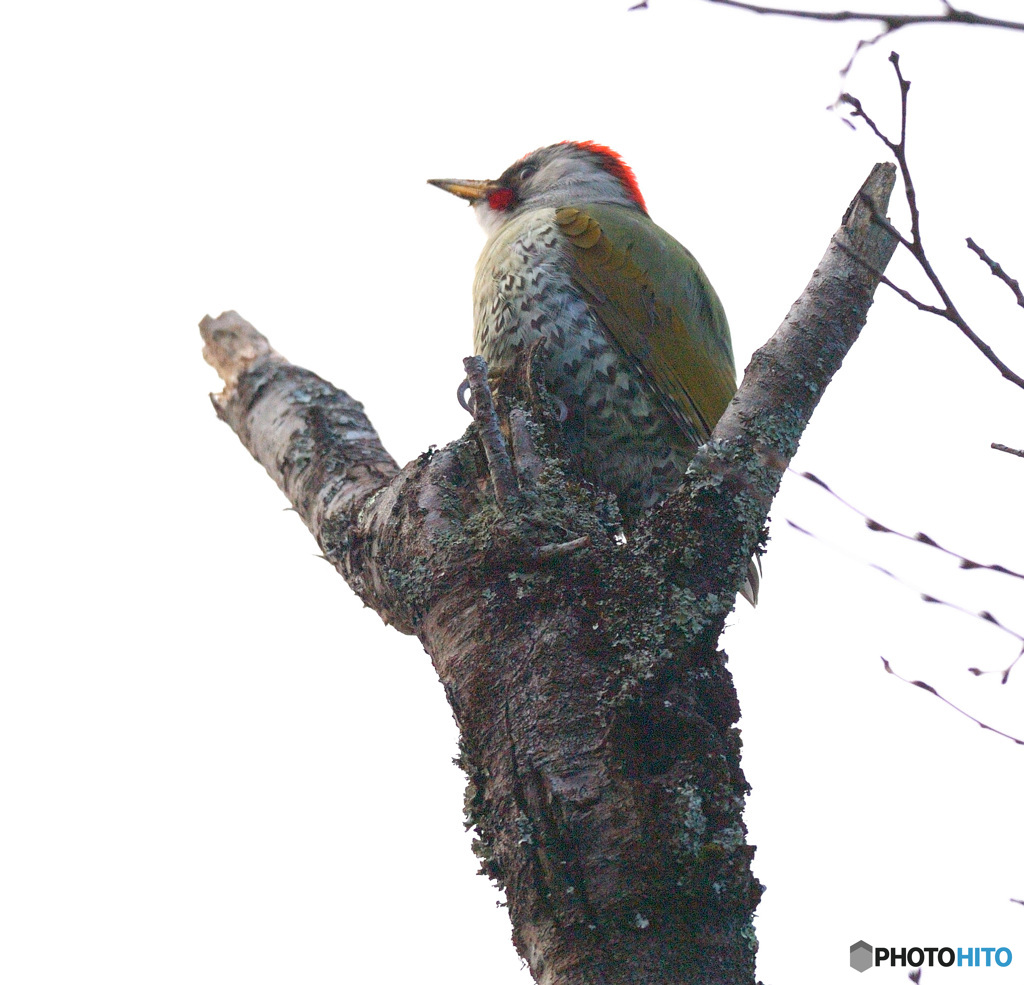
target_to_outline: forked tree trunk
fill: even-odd
[[[892,165],[877,165],[859,193],[808,286],[774,336],[754,355],[737,396],[692,463],[682,487],[641,521],[626,543],[616,535],[614,504],[574,479],[558,452],[557,425],[530,374],[504,390],[494,410],[480,363],[468,360],[477,418],[463,437],[398,469],[355,399],[274,352],[264,337],[233,312],[202,322],[206,356],[227,384],[214,401],[218,412],[278,483],[351,588],[386,621],[421,640],[444,686],[461,732],[461,760],[468,777],[467,806],[484,872],[505,887],[516,946],[538,982],[562,985],[746,985],[754,981],[755,938],[751,918],[763,889],[753,876],[742,813],[747,786],[739,765],[738,702],[718,641],[783,474],[816,403],[864,324],[872,296],[897,242],[881,223],[895,178]]]

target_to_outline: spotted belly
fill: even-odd
[[[561,440],[588,480],[615,493],[627,524],[642,511],[676,488],[696,446],[696,434],[683,432],[660,404],[637,365],[625,356],[605,333],[596,314],[596,300],[586,296],[573,281],[569,246],[554,220],[554,210],[538,210],[511,222],[489,241],[478,263],[474,288],[475,316],[475,351],[486,359],[491,376],[499,378],[521,360],[539,338],[545,341],[540,357],[546,385],[568,408]]]

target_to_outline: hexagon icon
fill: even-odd
[[[872,958],[873,950],[869,944],[861,940],[850,946],[850,967],[862,973],[872,966],[873,962]]]

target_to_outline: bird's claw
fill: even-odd
[[[468,379],[462,381],[457,392],[457,398],[461,407],[471,415],[475,414],[473,396],[470,392],[470,384]]]

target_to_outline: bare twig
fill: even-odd
[[[818,476],[810,472],[789,470],[821,488],[842,505],[862,518],[870,531],[891,534],[899,538],[928,546],[958,561],[961,568],[967,570],[987,570],[1024,580],[1024,573],[1018,572],[1000,564],[990,564],[977,562],[957,552],[944,547],[927,534],[919,531],[911,535],[885,525],[874,519],[838,494]]]
[[[915,189],[907,158],[906,134],[908,97],[910,82],[904,78],[900,69],[898,52],[891,52],[889,61],[893,64],[901,93],[901,120],[899,141],[895,141],[888,137],[868,114],[859,99],[848,93],[843,93],[839,100],[852,108],[852,116],[860,118],[894,155],[901,173],[911,218],[911,233],[909,237],[900,235],[900,243],[911,253],[941,299],[942,307],[923,303],[885,277],[884,282],[906,300],[923,311],[941,316],[956,326],[1000,373],[1006,379],[1024,390],[1024,379],[1003,362],[986,342],[980,338],[959,312],[934,269],[925,251],[920,228],[920,216]],[[891,224],[881,216],[874,218],[891,231]]]
[[[921,301],[907,290],[900,287],[887,277],[884,277],[882,282],[907,301],[923,312],[945,317],[945,309],[934,306]]]
[[[471,395],[471,405],[474,419],[479,429],[480,440],[485,452],[497,502],[503,508],[519,499],[519,489],[514,470],[499,426],[487,377],[486,363],[480,355],[463,359]]]
[[[942,0],[943,12],[933,14],[907,14],[876,12],[840,11],[820,11],[775,7],[738,0],[705,0],[709,3],[763,15],[771,15],[829,22],[873,22],[881,25],[881,30],[873,36],[859,41],[851,57],[839,74],[846,76],[861,49],[873,45],[883,38],[903,28],[920,25],[935,25],[986,26],[1018,31],[1024,31],[1024,22],[1005,20],[954,8],[947,0]],[[631,10],[649,9],[647,0],[642,0],[627,9]]]
[[[990,258],[983,248],[977,245],[973,239],[968,237],[966,241],[968,248],[977,254],[988,266],[992,274],[1007,284],[1013,293],[1019,306],[1024,307],[1024,294],[1018,281],[1010,277],[1003,269],[999,263]]]
[[[1008,666],[1000,671],[984,671],[972,666],[966,669],[976,677],[991,673],[1000,673],[1002,683],[1006,683],[1010,673],[1024,652],[1024,635],[1001,623],[992,613],[985,610],[979,611],[972,610],[922,591],[893,572],[876,563],[860,558],[867,566],[913,592],[925,603],[946,607],[967,616],[989,624],[1004,632],[1021,644],[1021,649]],[[787,518],[786,523],[792,529],[822,543],[829,543],[806,528]],[[849,553],[833,544],[828,544],[834,549]]]
[[[521,407],[514,407],[509,413],[509,426],[512,449],[518,474],[525,485],[533,485],[543,470],[544,462],[537,449],[529,430],[529,417]]]
[[[1024,450],[1013,448],[997,442],[993,442],[990,446],[992,449],[1010,454],[1016,456],[1024,458]]]
[[[909,684],[922,689],[933,695],[947,705],[985,730],[991,731],[998,735],[1006,738],[1018,745],[1024,745],[1024,740],[1001,731],[983,722],[944,697],[932,686],[921,680],[913,680],[903,677],[893,670],[889,662],[885,657],[881,657],[886,672]]]
[[[821,488],[846,508],[864,519],[867,528],[873,532],[891,534],[903,539],[929,547],[957,560],[962,570],[986,570],[1024,580],[1024,575],[999,564],[987,564],[974,561],[961,554],[943,547],[927,534],[919,532],[912,535],[896,530],[878,522],[834,492],[825,482],[812,473],[790,470]],[[923,602],[943,606],[996,627],[1009,635],[1021,644],[1020,650],[1008,666],[999,670],[983,670],[977,667],[967,667],[968,671],[975,676],[998,673],[1003,684],[1007,683],[1010,673],[1024,655],[1024,635],[1006,626],[987,610],[976,611],[948,601],[922,591],[891,571],[876,563],[862,559],[868,566],[918,595]],[[786,523],[793,529],[813,539],[824,542],[818,535],[787,518]]]
[[[566,542],[543,545],[536,549],[536,558],[540,561],[548,561],[560,558],[589,546],[592,542],[592,538],[588,534]]]
[[[1023,644],[1021,650],[1017,655],[1013,661],[1005,668],[1000,671],[996,670],[985,670],[975,667],[968,668],[969,672],[976,676],[982,676],[998,672],[1000,675],[1002,685],[1008,682],[1009,675],[1014,667],[1024,656],[1024,646]]]
[[[740,9],[759,14],[783,16],[832,22],[877,22],[884,25],[883,33],[890,33],[908,26],[928,24],[948,24],[995,27],[1011,30],[1024,30],[1024,22],[1019,22],[989,17],[964,10],[959,10],[944,2],[944,12],[933,14],[907,14],[846,11],[814,11],[773,7],[750,3],[743,0],[705,0],[709,3]]]

